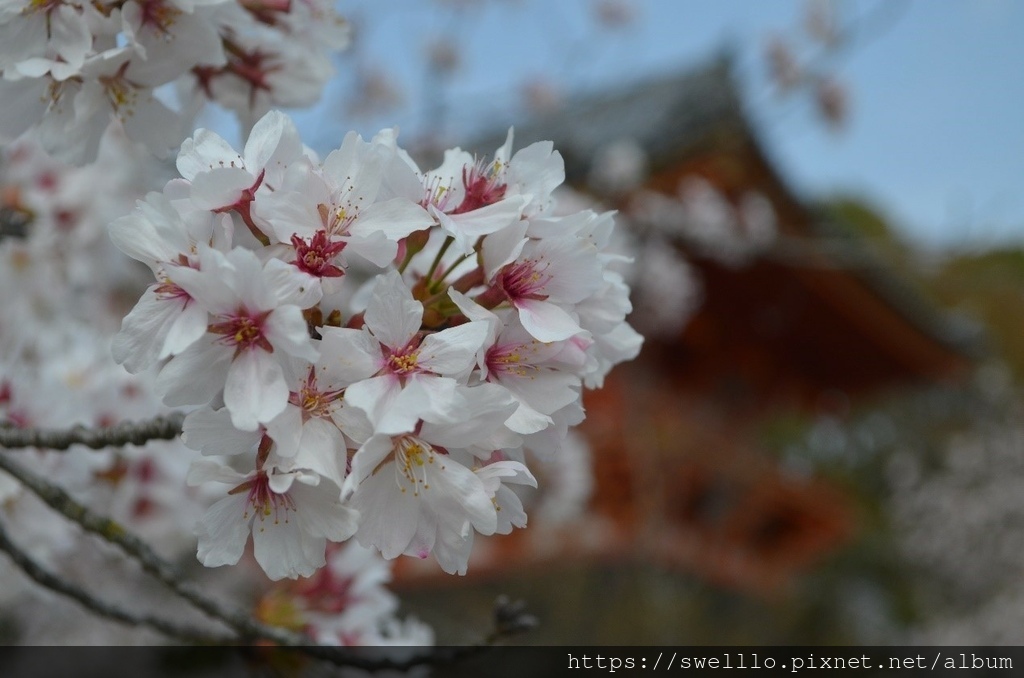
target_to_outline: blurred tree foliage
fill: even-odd
[[[1024,313],[1015,311],[1024,310],[1024,247],[1008,245],[987,249],[947,251],[938,256],[924,254],[902,241],[883,214],[865,200],[851,196],[835,196],[817,206],[819,210],[847,229],[886,264],[899,271],[904,280],[939,308],[963,314],[983,327],[993,357],[1003,361],[1009,366],[1016,380],[1024,379]]]
[[[1024,249],[1015,246],[927,254],[903,242],[882,213],[858,197],[839,196],[817,206],[818,211],[836,224],[838,236],[867,249],[937,310],[962,315],[981,326],[986,351],[974,375],[965,384],[905,390],[867,400],[841,418],[788,412],[764,421],[757,442],[776,455],[783,466],[827,476],[854,497],[860,509],[861,532],[850,545],[797,584],[794,605],[799,608],[806,597],[830,600],[836,609],[819,620],[845,616],[859,642],[888,642],[895,638],[929,639],[933,629],[955,628],[960,619],[982,620],[1010,577],[992,572],[992,591],[968,591],[969,569],[928,552],[927,558],[907,545],[937,538],[906,509],[950,489],[949,501],[961,502],[972,517],[985,516],[979,531],[989,543],[973,546],[978,553],[1006,551],[1006,543],[1015,542],[1012,516],[986,498],[997,479],[980,483],[975,494],[953,495],[959,476],[956,459],[965,455],[991,456],[989,445],[1009,445],[1019,420],[1018,391],[1024,375],[1024,277]],[[993,471],[1003,483],[1010,470]]]
[[[850,195],[837,195],[815,206],[816,210],[834,222],[838,226],[848,229],[851,236],[882,257],[883,261],[890,264],[907,260],[912,256],[912,250],[893,231],[886,217],[866,200]]]
[[[960,253],[949,257],[922,279],[942,306],[965,312],[983,325],[990,341],[992,353],[1006,363],[1018,382],[1024,375],[1024,311],[1024,258],[1024,248],[1002,248],[984,251]]]

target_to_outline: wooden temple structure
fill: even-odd
[[[732,201],[753,190],[768,199],[775,214],[775,242],[737,266],[693,250],[684,239],[667,239],[683,253],[700,280],[701,301],[690,319],[674,335],[648,339],[638,359],[613,370],[602,389],[584,394],[588,417],[581,429],[593,451],[594,488],[582,519],[553,527],[532,520],[529,528],[479,542],[466,578],[438,576],[436,564],[399,559],[396,584],[404,593],[433,587],[458,588],[505,576],[592,564],[615,568],[643,562],[665,572],[684,573],[716,586],[767,597],[785,591],[788,584],[853,537],[858,527],[857,507],[842,489],[821,477],[789,470],[759,446],[757,430],[777,416],[841,415],[878,394],[915,385],[961,380],[971,371],[974,335],[917,297],[849,231],[827,221],[805,205],[780,175],[745,114],[726,58],[696,70],[653,79],[578,100],[515,131],[516,148],[549,138],[565,158],[568,184],[627,214],[632,193],[641,190],[673,195],[686,177],[700,177]],[[596,154],[609,143],[623,139],[641,149],[648,165],[643,185],[624,195],[597,195],[587,184]],[[469,147],[486,155],[502,142],[504,134]]]

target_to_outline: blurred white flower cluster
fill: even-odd
[[[106,233],[111,220],[129,211],[142,186],[150,185],[160,173],[149,170],[122,136],[113,132],[103,138],[96,163],[87,168],[70,167],[47,156],[39,147],[23,139],[0,152],[0,332],[0,426],[22,428],[98,427],[155,416],[165,410],[144,376],[132,376],[110,359],[111,339],[127,306],[119,300],[129,290],[138,290],[142,272],[114,248]],[[195,499],[182,493],[183,479],[194,453],[179,441],[155,441],[144,447],[68,453],[37,451],[3,453],[29,460],[34,471],[71,492],[78,499],[157,544],[163,553],[180,553],[191,546],[189,535],[198,515]],[[96,552],[76,526],[56,515],[10,477],[0,476],[0,516],[17,541],[52,572],[71,581],[86,579],[111,586],[129,569]],[[128,639],[110,627],[84,623],[82,615],[67,613],[55,621],[48,605],[38,605],[38,590],[14,568],[3,567],[0,588],[4,611],[14,614],[18,626],[38,642],[93,642]]]
[[[192,408],[185,422],[184,443],[206,455],[190,468],[189,484],[219,483],[221,497],[199,522],[199,559],[209,567],[237,563],[251,534],[256,559],[272,580],[311,575],[324,565],[327,543],[354,539],[390,559],[403,554],[435,558],[446,572],[465,573],[475,534],[505,534],[527,522],[515,485],[536,485],[526,463],[526,450],[545,457],[556,453],[570,426],[582,421],[581,388],[599,386],[612,365],[635,356],[643,340],[624,320],[630,308],[626,283],[607,266],[617,257],[605,252],[614,225],[611,213],[582,212],[554,217],[551,193],[564,179],[563,160],[548,141],[512,153],[512,134],[488,161],[457,149],[447,151],[441,167],[423,172],[397,144],[395,132],[386,129],[368,142],[352,133],[322,161],[304,148],[290,119],[273,111],[256,123],[241,154],[214,133],[202,129],[183,145],[176,164],[181,175],[110,227],[116,246],[150,267],[156,277],[113,340],[114,357],[132,372],[157,369],[156,387],[167,406]]]
[[[743,267],[772,247],[777,236],[777,219],[770,200],[756,191],[745,191],[736,203],[705,179],[694,176],[680,180],[676,195],[670,196],[646,190],[633,198],[630,214],[637,222],[666,236],[679,239],[696,255],[711,258],[733,268]]]
[[[891,457],[886,468],[890,489],[887,505],[903,558],[914,567],[915,594],[926,612],[912,630],[906,642],[929,644],[960,642],[982,645],[1022,643],[1024,551],[1024,430],[1021,426],[1022,403],[1009,379],[986,394],[989,398],[959,406],[974,415],[965,429],[946,437],[934,450],[934,458],[924,457],[909,446]],[[986,365],[981,375],[990,378],[1003,368]]]
[[[38,142],[54,156],[77,164],[95,159],[101,136],[113,120],[120,124],[131,140],[145,144],[152,152],[166,153],[177,146],[186,133],[182,123],[206,101],[213,101],[235,112],[246,129],[272,107],[306,106],[315,102],[333,71],[328,54],[348,45],[349,29],[327,0],[191,0],[1,0],[0,5],[0,142],[12,141],[31,128]],[[164,85],[177,90],[177,106],[172,92],[157,94]]]
[[[432,646],[435,640],[433,628],[413,617],[400,620],[396,615],[400,601],[385,587],[391,580],[391,567],[373,549],[365,548],[352,540],[344,544],[328,546],[326,566],[311,577],[291,582],[272,591],[261,600],[257,610],[260,617],[279,626],[301,629],[317,643],[328,645],[359,646],[405,646],[409,648]]]
[[[0,288],[5,292],[0,297],[0,422],[21,427],[65,427],[77,424],[91,426],[157,414],[159,401],[144,406],[143,385],[110,360],[110,337],[117,328],[125,306],[117,304],[119,291],[139,288],[139,272],[110,244],[106,229],[111,220],[129,211],[140,186],[149,182],[142,164],[126,163],[131,151],[118,136],[106,137],[97,163],[89,168],[73,168],[51,159],[36,146],[24,141],[6,147],[0,155]],[[128,398],[117,395],[129,390]]]

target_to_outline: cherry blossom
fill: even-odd
[[[95,160],[100,138],[110,126],[120,127],[133,140],[162,155],[179,145],[194,100],[213,100],[235,111],[247,130],[274,106],[303,106],[315,102],[333,71],[328,54],[348,46],[348,25],[322,0],[271,5],[233,0],[117,0],[101,3],[7,1],[0,6],[0,139],[8,142],[24,134],[32,135],[48,151],[78,165]],[[177,105],[168,106],[154,91],[174,82],[183,95]]]
[[[273,111],[255,123],[241,153],[212,131],[200,130],[180,147],[175,178],[109,229],[115,245],[150,268],[156,280],[127,317],[114,343],[115,356],[134,372],[156,370],[155,387],[168,407],[191,406],[182,440],[205,457],[193,462],[188,481],[215,500],[199,524],[199,560],[210,567],[237,563],[251,533],[258,562],[272,579],[308,576],[324,565],[326,543],[354,539],[389,560],[402,555],[434,559],[445,572],[465,574],[476,534],[504,534],[527,525],[527,511],[513,487],[537,485],[528,465],[533,457],[556,458],[571,428],[582,420],[581,390],[599,385],[613,365],[636,355],[642,341],[625,320],[632,307],[624,276],[613,268],[629,261],[612,250],[613,214],[585,210],[556,216],[551,195],[564,176],[561,157],[545,142],[511,153],[512,133],[490,160],[479,160],[455,148],[437,169],[421,174],[387,129],[367,141],[352,133],[322,161],[305,150],[290,119]],[[330,624],[309,608],[307,622],[332,642],[350,642],[356,629],[373,615],[354,612],[346,623]],[[390,620],[390,633],[374,636],[375,642],[420,637],[417,625]]]
[[[272,580],[310,575],[325,564],[326,540],[345,541],[355,531],[355,512],[338,502],[337,487],[316,475],[298,471],[281,473],[258,464],[256,470],[245,475],[211,461],[197,461],[189,472],[189,483],[196,484],[213,480],[233,486],[225,497],[214,504],[198,524],[199,546],[198,557],[208,568],[238,563],[251,532],[256,560]]]
[[[137,211],[112,223],[110,227],[111,240],[128,255],[150,266],[160,282],[150,286],[133,310],[124,319],[121,332],[115,338],[113,346],[114,358],[134,373],[184,350],[202,336],[207,329],[208,311],[176,282],[179,271],[200,267],[198,248],[201,243],[223,249],[229,244],[232,228],[229,220],[221,219],[208,212],[193,211],[183,215],[165,194],[152,193],[139,203]]]
[[[345,401],[365,411],[378,432],[393,432],[414,426],[418,419],[433,419],[450,407],[459,378],[469,373],[487,333],[487,325],[472,322],[424,336],[420,335],[423,313],[422,304],[415,300],[396,272],[379,279],[365,317],[365,329],[357,334],[352,330],[332,330],[338,341],[345,341],[351,354],[369,356],[375,372],[346,390]]]
[[[509,302],[518,311],[519,319],[530,334],[540,341],[555,341],[567,339],[583,332],[572,312],[572,306],[596,292],[601,282],[601,269],[594,246],[586,240],[571,237],[538,239],[526,238],[527,222],[484,239],[483,254],[486,275],[499,299]]]
[[[448,293],[468,318],[489,323],[491,334],[484,350],[479,353],[479,375],[485,381],[499,385],[506,389],[518,404],[516,411],[505,424],[516,433],[528,434],[543,430],[552,424],[551,414],[579,398],[580,378],[571,372],[563,370],[557,360],[564,347],[557,343],[542,343],[529,334],[516,317],[507,310],[500,316],[487,310],[454,290]]]
[[[391,435],[375,434],[358,449],[352,461],[352,470],[343,488],[352,506],[362,514],[357,537],[361,543],[377,547],[385,558],[393,558],[403,553],[424,558],[433,552],[444,571],[466,573],[472,531],[493,535],[499,526],[494,499],[496,488],[486,483],[469,467],[453,457],[453,452],[478,445],[499,430],[510,411],[510,404],[501,391],[477,387],[471,401],[460,393],[460,420],[451,419],[443,424],[425,422],[404,433]]]
[[[271,224],[274,234],[279,242],[292,243],[297,253],[302,249],[308,250],[317,242],[322,242],[320,252],[333,245],[338,251],[326,253],[325,264],[342,251],[355,254],[380,267],[387,266],[396,256],[399,240],[418,230],[431,226],[433,221],[426,211],[417,204],[398,198],[377,201],[385,169],[398,150],[386,135],[378,135],[369,143],[350,132],[340,148],[326,158],[320,170],[307,163],[298,163],[292,166],[279,190],[257,201],[257,215]],[[303,268],[303,263],[296,259],[297,265]]]
[[[313,288],[310,281],[293,283],[294,290],[280,283],[295,270],[276,259],[262,265],[251,251],[236,248],[225,255],[211,248],[201,248],[200,253],[200,270],[187,268],[177,272],[178,285],[210,315],[211,321],[202,337],[169,361],[160,372],[158,384],[165,393],[165,402],[170,405],[203,404],[223,390],[224,401],[236,426],[243,429],[253,429],[281,413],[286,406],[289,392],[284,373],[284,356],[291,355],[314,361],[319,355],[308,334],[301,309],[308,306]]]
[[[319,643],[350,646],[399,644],[409,646],[433,645],[434,636],[431,627],[411,617],[401,621],[395,616],[399,600],[384,587],[391,581],[391,566],[373,549],[363,547],[353,540],[341,545],[328,547],[327,564],[311,578],[297,581],[283,593],[275,591],[266,601],[269,606],[288,609],[288,615],[304,626],[308,634]]]

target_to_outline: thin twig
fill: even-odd
[[[130,557],[138,562],[144,570],[198,609],[234,630],[242,640],[267,640],[332,664],[368,670],[403,669],[425,664],[449,663],[466,657],[533,626],[536,621],[525,612],[522,603],[512,603],[500,598],[495,609],[494,628],[477,644],[453,648],[436,648],[421,656],[398,660],[376,656],[369,658],[353,653],[350,648],[317,645],[307,636],[264,624],[238,608],[231,608],[207,596],[191,583],[183,578],[176,568],[153,551],[149,545],[115,521],[95,513],[75,500],[63,490],[0,453],[0,469],[17,479],[52,508],[85,529],[116,545]]]
[[[180,626],[163,618],[145,614],[137,614],[98,599],[83,589],[58,577],[44,568],[10,540],[9,536],[0,522],[0,551],[4,551],[25,574],[41,586],[76,601],[88,610],[99,616],[130,626],[145,626],[174,639],[186,642],[208,645],[220,645],[230,643],[235,640],[234,636],[205,633],[184,626]]]
[[[500,596],[495,603],[492,628],[482,639],[475,643],[461,646],[436,647],[421,655],[399,660],[377,657],[368,658],[352,653],[351,649],[328,646],[316,646],[300,648],[302,652],[319,659],[366,670],[403,670],[422,665],[434,666],[458,662],[495,646],[503,640],[535,627],[537,623],[536,618],[526,612],[524,601],[511,601],[505,596]],[[388,652],[381,648],[360,648],[365,653],[373,653]]]
[[[177,412],[172,414],[138,422],[125,422],[109,427],[91,428],[79,425],[68,429],[22,429],[0,424],[0,447],[11,449],[20,448],[43,448],[51,450],[65,450],[76,444],[85,446],[92,449],[100,449],[108,447],[122,447],[128,445],[143,445],[152,440],[170,440],[181,434],[183,422],[185,417],[184,413]]]
[[[52,508],[85,529],[116,545],[129,556],[139,562],[143,569],[191,604],[211,617],[226,624],[244,638],[263,638],[282,645],[293,646],[309,644],[309,638],[286,630],[262,624],[241,610],[230,608],[204,594],[190,582],[182,578],[176,567],[162,558],[145,542],[112,519],[97,514],[75,500],[63,490],[9,459],[6,455],[0,454],[0,468],[18,480]]]

